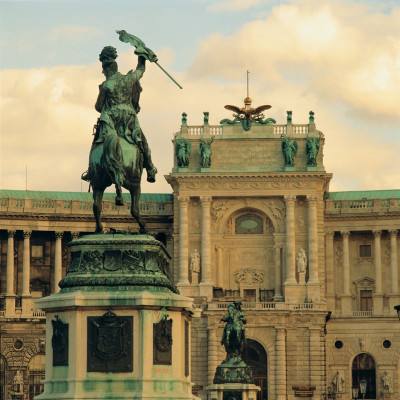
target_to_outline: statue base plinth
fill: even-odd
[[[285,166],[284,169],[284,171],[290,172],[294,172],[295,170],[294,166]]]
[[[44,382],[44,392],[34,399],[41,400],[96,400],[100,399],[127,400],[150,399],[154,400],[177,399],[193,400],[198,398],[191,393],[190,361],[190,314],[194,312],[193,299],[179,295],[167,272],[169,256],[164,246],[148,235],[119,235],[86,235],[70,243],[71,251],[71,265],[66,276],[60,283],[62,291],[36,301],[37,307],[46,311],[46,378]]]
[[[228,399],[243,400],[257,400],[257,393],[262,389],[254,384],[227,383],[224,384],[217,384],[211,385],[206,388],[208,392],[208,400],[224,400]]]
[[[251,368],[242,360],[239,358],[235,362],[231,359],[217,367],[213,382],[215,384],[235,383],[248,384],[254,384]]]

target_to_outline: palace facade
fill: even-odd
[[[305,389],[317,399],[335,399],[364,398],[355,389],[366,384],[364,399],[397,400],[400,390],[400,324],[393,306],[400,304],[399,273],[400,190],[349,192],[329,192],[331,174],[326,172],[323,163],[324,135],[316,129],[312,112],[308,124],[292,125],[290,113],[286,124],[278,125],[271,120],[241,123],[232,121],[214,126],[208,124],[208,113],[205,113],[204,125],[187,127],[185,115],[180,130],[173,138],[175,162],[171,173],[165,177],[172,188],[172,194],[142,194],[140,208],[151,234],[165,244],[172,257],[170,273],[182,294],[194,298],[199,311],[192,321],[191,372],[194,392],[203,399],[207,398],[206,386],[212,383],[216,368],[226,356],[220,343],[227,304],[233,300],[241,300],[246,319],[247,344],[243,357],[252,367],[256,383],[262,388],[258,399],[294,400]],[[80,193],[0,190],[0,354],[0,399],[31,399],[41,391],[44,374],[45,314],[35,308],[34,300],[58,291],[58,283],[68,269],[70,253],[67,242],[94,230],[91,193]],[[138,225],[131,220],[129,197],[124,194],[125,206],[115,207],[112,194],[105,194],[103,216],[105,228],[138,231]],[[211,149],[210,161],[204,158],[204,149]]]

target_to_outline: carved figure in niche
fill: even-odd
[[[306,153],[308,156],[307,165],[311,166],[315,166],[317,165],[317,161],[316,159],[319,151],[320,145],[321,136],[322,136],[321,132],[319,132],[319,136],[318,138],[312,137],[311,139],[307,138],[306,145]]]
[[[214,140],[214,136],[210,138],[212,139],[208,141],[206,139],[202,138],[199,146],[199,154],[201,158],[201,167],[210,167],[211,165],[211,155],[212,153],[211,148],[211,144]]]
[[[338,370],[334,376],[332,381],[335,392],[336,393],[341,393],[343,392],[345,380],[344,379]]]
[[[296,262],[297,260],[297,272],[300,273],[304,273],[306,269],[307,263],[307,257],[304,249],[300,249],[297,255]]]
[[[190,264],[190,268],[189,266],[192,276],[192,283],[197,284],[198,282],[198,276],[200,272],[200,255],[197,249],[195,249],[191,254]]]
[[[228,209],[225,205],[224,203],[218,203],[214,202],[211,204],[211,208],[210,212],[212,219],[216,222],[217,222],[221,219],[224,212]]]
[[[383,390],[384,393],[391,393],[392,391],[392,381],[391,377],[387,371],[385,371],[382,376]]]
[[[186,140],[182,137],[178,138],[176,138],[175,145],[175,153],[177,157],[178,167],[188,167],[189,163],[189,157],[187,157],[191,155],[191,142]]]
[[[17,370],[17,371],[13,379],[13,389],[15,393],[19,393],[23,392],[23,375],[22,375],[20,370]]]
[[[294,166],[294,158],[296,155],[298,146],[296,141],[290,141],[290,137],[286,138],[282,133],[281,138],[282,142],[281,143],[282,154],[283,154],[285,162],[285,166]]]

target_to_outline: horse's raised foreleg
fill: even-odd
[[[145,222],[142,219],[139,212],[139,205],[140,193],[141,193],[140,189],[140,185],[139,184],[134,187],[129,189],[131,196],[131,215],[135,218],[138,223],[140,228],[139,233],[143,234],[147,234],[148,232]]]
[[[101,222],[102,202],[102,201],[104,190],[100,190],[93,188],[93,197],[94,201],[93,206],[93,213],[95,218],[96,224],[96,228],[95,233],[98,234],[102,234],[104,233],[103,226]]]

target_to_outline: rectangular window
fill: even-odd
[[[32,259],[33,258],[43,258],[44,254],[44,252],[43,245],[32,245],[31,252]]]
[[[256,290],[254,289],[244,289],[243,291],[243,295],[244,299],[242,299],[246,302],[256,302]]]
[[[362,244],[364,245],[360,245],[360,257],[371,257],[371,245],[367,244]]]
[[[363,311],[372,311],[372,290],[360,290],[360,310]]]

